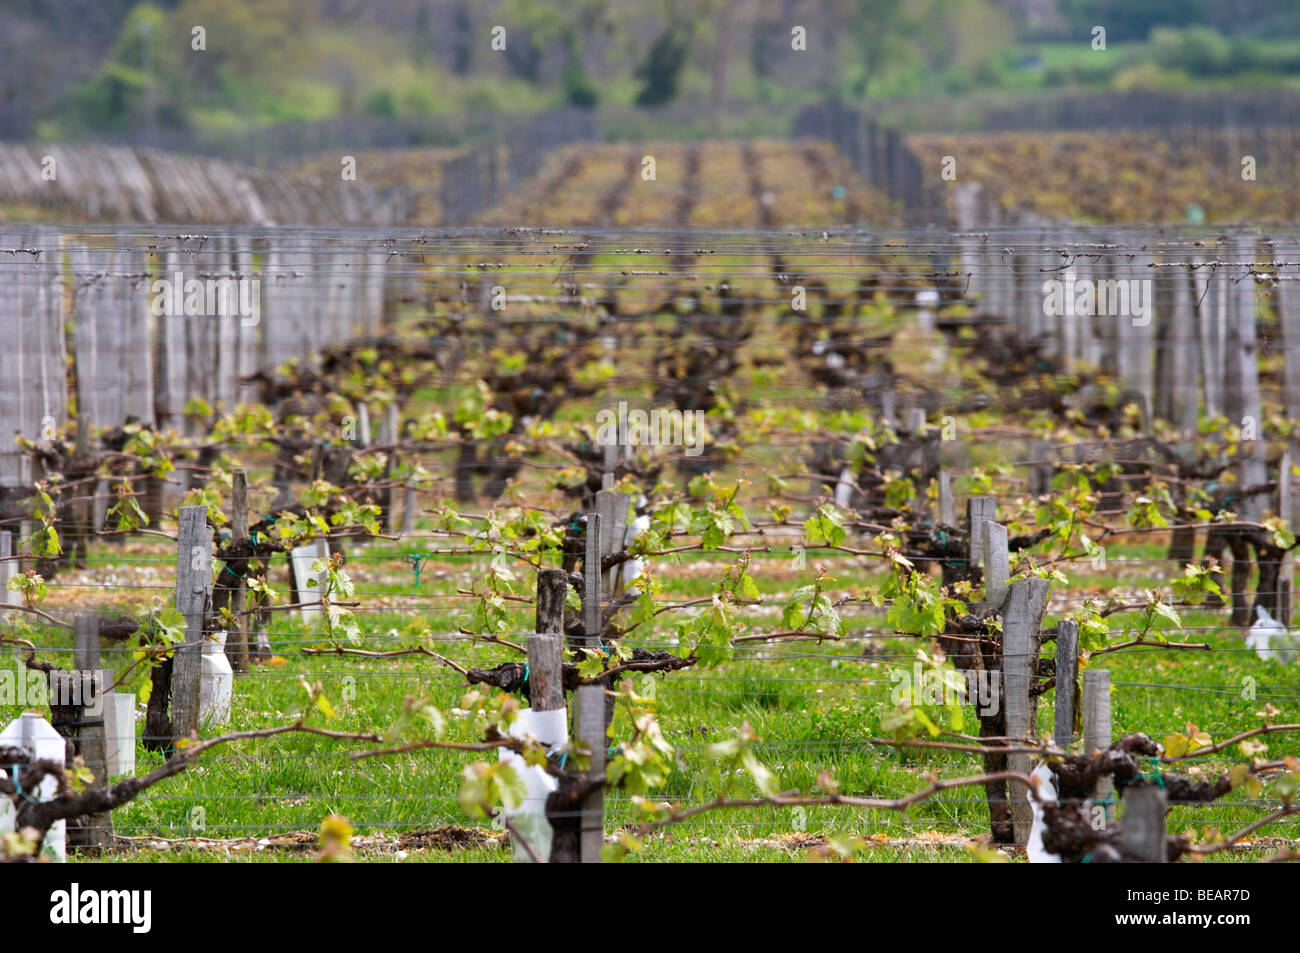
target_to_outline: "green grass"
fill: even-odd
[[[710,671],[689,671],[654,678],[664,732],[677,750],[676,770],[656,797],[691,805],[716,795],[707,748],[748,722],[759,736],[757,755],[787,789],[813,790],[820,772],[830,772],[846,793],[896,798],[926,785],[928,777],[980,773],[976,756],[870,745],[890,704],[890,669],[910,666],[917,640],[888,638],[817,644],[749,645],[733,661]],[[131,837],[267,838],[293,831],[314,831],[327,814],[345,815],[361,838],[451,826],[489,826],[469,819],[456,802],[462,768],[480,755],[435,751],[355,761],[348,756],[358,747],[300,734],[228,745],[114,813],[116,831]],[[901,814],[822,807],[808,809],[801,821],[777,808],[708,812],[647,841],[641,860],[783,861],[803,859],[816,839],[848,834],[875,839],[862,860],[968,860],[963,841],[987,831],[987,810],[980,788],[950,790]],[[1260,663],[1219,612],[1187,611],[1185,640],[1212,643],[1215,652],[1134,651],[1111,654],[1096,661],[1112,672],[1114,735],[1140,730],[1158,738],[1196,724],[1218,738],[1256,726],[1265,701],[1293,713],[1294,677],[1281,662]],[[338,714],[327,726],[340,731],[380,730],[395,720],[407,695],[422,697],[446,712],[458,706],[464,687],[459,675],[424,657],[389,660],[304,656],[299,650],[319,637],[297,620],[278,615],[270,634],[281,662],[238,676],[230,730],[265,728],[292,720],[305,702],[300,680],[322,683]],[[430,560],[417,596],[399,544],[382,543],[351,550],[349,567],[364,602],[397,601],[403,606],[362,613],[367,646],[388,649],[415,607],[437,633],[455,629],[454,591],[471,581],[471,556]],[[1104,593],[1116,585],[1157,584],[1170,568],[1147,561],[1158,547],[1112,547],[1108,574],[1084,577],[1089,588]],[[1225,834],[1260,816],[1267,808],[1233,794],[1213,806],[1173,810],[1169,830],[1216,828]],[[113,858],[151,861],[311,859],[312,851],[275,848],[245,853],[182,846],[166,851],[146,846]],[[673,600],[704,595],[717,572],[697,568],[709,555],[687,560],[663,575]],[[404,861],[508,861],[508,849],[481,846],[406,850]],[[797,583],[781,557],[756,558],[751,570],[772,602]],[[462,664],[491,664],[511,655],[501,647],[452,638],[438,648]],[[873,565],[848,558],[836,561],[836,594],[880,582]],[[607,796],[607,830],[612,832],[635,819],[626,796]],[[851,632],[884,625],[880,609],[844,612]],[[667,646],[673,614],[664,614],[652,634],[631,641]],[[1054,709],[1050,692],[1039,705],[1039,730],[1050,734]],[[1296,751],[1296,743],[1279,736],[1269,739],[1271,759]],[[470,722],[452,717],[449,738],[475,740]],[[773,617],[746,607],[741,614],[756,630],[772,624]],[[394,861],[394,849],[360,849],[358,860]],[[138,774],[158,765],[162,756],[138,749]],[[516,612],[517,631],[530,628],[531,607]],[[66,635],[43,631],[43,642],[67,647]],[[737,777],[735,793],[753,794],[748,778]],[[1254,700],[1242,694],[1246,677],[1256,679]],[[1264,832],[1274,836],[1296,832],[1293,823]],[[615,733],[626,737],[626,718],[620,714]],[[863,656],[864,647],[877,642],[880,654]],[[794,846],[775,839],[799,834]],[[91,559],[114,556],[106,546]],[[5,722],[18,712],[0,707]]]

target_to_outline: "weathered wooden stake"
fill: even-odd
[[[918,407],[914,407],[909,409],[907,416],[907,428],[908,432],[913,439],[923,439],[927,420],[927,416],[924,408]]]
[[[996,496],[971,496],[967,501],[968,553],[968,559],[971,566],[982,566],[983,550],[984,522],[996,520]]]
[[[1142,393],[1135,396],[1139,411],[1141,433],[1147,436],[1151,436],[1153,432],[1153,418],[1152,399],[1150,393]]]
[[[626,495],[613,490],[602,490],[595,495],[596,511],[600,517],[600,550],[602,558],[622,550],[623,538],[626,532],[628,500]],[[615,566],[609,570],[608,577],[604,582],[606,596],[611,598],[615,597],[617,582],[621,575],[621,566]]]
[[[1241,263],[1248,271],[1231,287],[1226,331],[1224,412],[1230,422],[1243,428],[1250,426],[1257,434],[1252,441],[1244,442],[1236,470],[1240,487],[1256,487],[1266,481],[1264,444],[1260,438],[1263,422],[1259,382],[1259,358],[1257,348],[1257,303],[1254,276],[1255,245],[1253,237],[1241,235],[1235,238],[1231,247],[1234,263]],[[1241,500],[1240,510],[1247,519],[1259,519],[1263,514],[1263,499],[1252,494]]]
[[[96,482],[93,492],[92,509],[92,519],[91,534],[96,535],[104,531],[108,507],[108,498],[110,491],[110,482],[106,479],[101,479]],[[124,537],[109,537],[110,541],[120,542],[124,541]]]
[[[1073,743],[1074,735],[1076,692],[1078,669],[1078,623],[1072,620],[1061,620],[1057,624],[1055,674],[1054,745],[1063,751]]]
[[[624,499],[622,495],[612,490],[601,490],[595,496],[595,510],[599,517],[600,532],[598,533],[601,556],[608,555],[612,550],[615,515],[620,499]]]
[[[529,708],[534,712],[564,711],[567,707],[563,678],[563,653],[564,639],[562,634],[564,605],[567,588],[567,577],[563,570],[539,571],[536,604],[536,632],[527,636]],[[562,812],[556,821],[548,820],[552,828],[549,853],[540,859],[544,862],[575,862],[579,844],[574,825],[568,825]],[[567,730],[541,739],[547,743],[568,742]],[[549,805],[548,815],[556,806]]]
[[[1043,440],[1034,440],[1030,447],[1030,461],[1028,484],[1029,494],[1035,497],[1050,493],[1053,467],[1049,459],[1049,444]]]
[[[1224,310],[1226,306],[1225,278],[1217,274],[1217,269],[1198,268],[1199,259],[1193,258],[1194,297],[1197,304],[1198,343],[1201,360],[1201,369],[1205,415],[1214,416],[1224,412]]]
[[[228,633],[225,652],[233,670],[240,673],[247,670],[249,653],[246,632],[250,630],[250,618],[241,615],[245,607],[245,579],[240,578],[230,596],[230,608],[234,618],[234,626]],[[248,539],[250,535],[246,469],[235,469],[232,475],[231,541],[236,542]]]
[[[1274,257],[1278,260],[1277,311],[1280,325],[1284,363],[1282,389],[1284,408],[1289,419],[1300,419],[1300,269],[1296,269],[1296,263],[1300,258],[1300,245],[1290,242],[1277,246]]]
[[[1110,674],[1108,670],[1085,670],[1083,689],[1084,741],[1084,754],[1089,755],[1108,750],[1112,741],[1110,685]],[[1099,779],[1094,789],[1093,799],[1104,807],[1106,827],[1113,823],[1115,816],[1115,809],[1112,798],[1114,789],[1112,778],[1108,775]]]
[[[1171,420],[1182,432],[1195,433],[1198,417],[1198,402],[1197,383],[1200,359],[1198,335],[1191,278],[1187,271],[1175,268],[1169,277],[1172,284],[1172,323],[1169,329],[1169,373],[1167,377]]]
[[[1294,574],[1294,557],[1291,549],[1282,554],[1278,575],[1278,621],[1285,626],[1290,626],[1292,614],[1292,594]],[[1277,516],[1288,523],[1292,524],[1292,494],[1291,479],[1292,459],[1291,450],[1283,450],[1279,465],[1277,480]]]
[[[565,571],[558,569],[541,570],[538,575],[535,623],[535,632],[563,634],[563,619],[568,583]]]
[[[601,685],[583,685],[575,693],[575,735],[590,750],[589,779],[604,774],[607,750],[605,688]],[[597,786],[585,798],[582,807],[580,842],[580,859],[582,863],[600,863],[604,837],[603,786]]]
[[[1037,738],[1036,707],[1030,703],[1029,690],[1037,675],[1041,622],[1047,605],[1049,584],[1046,579],[1032,578],[1011,584],[1003,608],[1003,680],[1007,735],[1014,743]],[[1033,818],[1025,784],[1013,781],[1008,787],[1015,842],[1020,845],[1027,843]],[[1008,770],[1029,775],[1031,768],[1030,756],[1025,752],[1007,755]]]
[[[992,521],[984,521],[983,550],[985,596],[984,601],[992,606],[1001,607],[1006,597],[1010,574],[1009,567],[1008,532],[1006,527]]]
[[[1156,350],[1156,328],[1163,319],[1163,315],[1152,315],[1157,304],[1153,294],[1145,302],[1150,310],[1141,321],[1135,316],[1114,316],[1118,344],[1117,362],[1121,386],[1139,395],[1138,405],[1141,412],[1143,433],[1150,433]],[[1150,282],[1152,260],[1151,255],[1139,254],[1132,257],[1126,266],[1115,263],[1115,278]]]
[[[584,620],[584,642],[587,647],[597,648],[601,626],[601,547],[600,542],[602,518],[597,512],[589,512],[587,516],[586,531],[586,544],[584,560],[584,598],[583,602]]]
[[[602,491],[612,490],[615,480],[619,447],[615,442],[605,445],[604,450],[602,480]]]
[[[1167,863],[1166,828],[1167,799],[1165,790],[1158,787],[1131,788],[1126,789],[1123,800],[1125,808],[1121,836],[1122,843],[1128,852],[1147,863]]]
[[[956,527],[955,508],[951,474],[946,471],[940,471],[938,481],[939,513],[939,524]]]
[[[562,665],[564,638],[562,634],[564,606],[568,582],[564,570],[553,569],[540,571],[538,578],[535,625],[538,633],[528,637],[530,707],[540,712],[566,708]],[[565,782],[561,781],[561,791],[548,797],[548,814],[555,832],[548,860],[552,862],[576,862],[580,860],[581,836],[580,824],[573,823],[569,798],[561,797]]]
[[[552,711],[566,708],[562,669],[562,636],[557,633],[536,633],[528,635],[526,644],[529,664],[528,682],[529,688],[530,708],[535,711]]]
[[[8,590],[8,584],[9,580],[20,574],[20,560],[14,559],[13,544],[13,535],[9,530],[0,531],[0,604],[15,605],[22,605],[22,596],[20,592]]]
[[[371,442],[371,430],[368,406],[363,401],[358,405],[357,436],[357,442],[360,448],[366,448],[370,446]]]
[[[75,668],[74,677],[81,681],[82,712],[77,733],[79,751],[87,767],[93,772],[95,786],[107,785],[108,781],[103,692],[106,684],[94,682],[100,678],[99,619],[92,614],[78,614],[74,620],[74,652]],[[109,845],[113,836],[112,818],[110,811],[88,816],[86,820],[84,845],[101,850]]]
[[[207,511],[205,506],[189,506],[180,508],[178,539],[177,578],[175,596],[176,607],[186,618],[185,643],[175,649],[171,690],[173,740],[189,737],[199,729],[199,709],[202,645],[205,636],[206,618],[211,606],[212,590],[211,562],[213,535],[207,520]]]
[[[1168,558],[1180,569],[1190,562],[1194,561],[1197,544],[1198,530],[1194,524],[1177,526],[1172,530],[1168,554]]]
[[[413,534],[416,528],[416,520],[418,513],[418,498],[416,488],[412,480],[408,480],[404,486],[402,535],[407,536]]]
[[[386,472],[390,485],[393,481],[399,462],[395,446],[399,440],[400,419],[398,405],[394,403],[387,406],[381,439],[384,444],[395,447],[388,451]],[[387,501],[386,528],[391,535],[396,528],[396,490],[390,486],[386,493]]]

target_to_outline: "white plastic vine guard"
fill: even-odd
[[[8,724],[0,736],[0,746],[23,747],[35,760],[51,760],[63,765],[66,757],[66,741],[45,719],[35,713],[25,713]],[[66,862],[66,821],[58,820],[50,828],[44,837],[43,851],[52,860]],[[7,798],[0,802],[0,835],[14,831],[15,809]],[[48,774],[40,783],[36,797],[41,801],[53,800],[57,794],[57,779]]]
[[[201,662],[200,701],[199,719],[201,724],[223,725],[229,722],[233,692],[233,671],[223,652],[227,633],[223,631],[215,634],[213,639],[205,640],[203,644],[203,654]]]
[[[1046,827],[1042,807],[1036,802],[1031,794],[1027,792],[1026,796],[1030,803],[1034,815],[1026,848],[1027,855],[1030,863],[1062,863],[1059,855],[1047,852],[1043,846],[1042,839]],[[1052,776],[1050,768],[1047,764],[1041,764],[1032,771],[1031,776],[1039,780],[1038,792],[1045,801],[1055,801],[1057,794],[1051,780]]]
[[[110,777],[135,773],[136,738],[135,734],[136,714],[136,694],[112,691],[103,695],[103,714],[105,726],[107,773]],[[106,673],[105,684],[112,684],[111,673]]]
[[[289,555],[300,603],[314,603],[318,605],[305,605],[299,610],[303,621],[309,621],[322,611],[320,605],[323,581],[318,574],[311,572],[311,566],[317,559],[329,557],[328,543],[322,540],[318,540],[311,543],[294,548]],[[314,581],[314,585],[308,584]]]
[[[557,788],[557,782],[541,767],[527,765],[520,754],[500,748],[499,761],[510,764],[523,782],[526,794],[516,810],[504,812],[544,862],[550,855],[553,831],[545,815],[546,797]],[[544,745],[565,744],[568,740],[567,709],[562,708],[551,711],[540,712],[529,709],[521,709],[510,728],[511,737],[522,739],[531,736]],[[531,862],[522,845],[512,838],[512,848],[515,862]]]

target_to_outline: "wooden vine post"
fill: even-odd
[[[198,731],[202,647],[212,596],[211,562],[213,535],[207,520],[207,511],[205,506],[189,506],[180,508],[176,590],[175,595],[176,607],[186,619],[186,632],[184,644],[175,648],[171,692],[172,732],[174,740],[187,738]]]
[[[602,490],[596,494],[596,511],[600,518],[600,544],[601,566],[603,559],[621,550],[626,531],[628,503],[626,495],[613,490]],[[605,593],[610,599],[617,595],[617,582],[621,576],[621,566],[613,566],[605,575],[603,583]]]
[[[230,597],[230,608],[235,622],[228,633],[225,652],[233,670],[237,672],[247,671],[250,645],[245,634],[252,630],[242,613],[245,607],[246,579],[239,578]],[[247,489],[247,472],[239,468],[232,473],[231,544],[249,539],[250,534]]]
[[[1111,705],[1110,700],[1110,672],[1103,669],[1090,669],[1084,672],[1083,696],[1084,732],[1084,754],[1089,755],[1108,750],[1112,742]],[[1114,792],[1113,781],[1109,774],[1098,779],[1094,791],[1094,805],[1103,808],[1105,828],[1109,828],[1115,818]]]
[[[996,521],[996,497],[981,495],[967,498],[967,524],[969,528],[968,545],[968,562],[971,567],[982,565],[983,557],[983,538],[985,522]]]
[[[68,554],[72,559],[74,568],[85,568],[89,542],[88,536],[94,534],[100,527],[93,524],[94,502],[93,480],[90,487],[83,486],[78,492],[86,499],[73,507],[74,516],[80,527],[80,532],[69,541]],[[74,449],[75,457],[82,460],[90,458],[91,452],[89,415],[83,412],[78,417]]]
[[[591,753],[587,776],[592,788],[582,802],[579,851],[581,863],[600,863],[604,839],[603,784],[593,783],[604,775],[607,749],[605,688],[603,684],[581,685],[575,693],[575,733],[578,739]]]
[[[1076,692],[1078,672],[1078,622],[1071,620],[1061,620],[1057,625],[1055,671],[1055,704],[1053,741],[1058,749],[1065,750],[1072,744],[1075,736]]]
[[[986,588],[985,601],[979,605],[984,615],[1004,609],[1007,591],[1007,567],[1009,563],[1004,534],[993,537],[991,553],[984,552],[989,541],[988,526],[995,525],[996,499],[991,496],[977,496],[967,500],[966,547],[967,565],[963,576],[977,584],[982,573],[975,567],[982,563],[991,563],[994,569],[985,575],[985,587],[991,587],[997,602],[991,601]],[[996,701],[991,711],[980,709],[980,736],[998,740],[1007,735],[1006,683],[1003,653],[991,649],[978,657],[966,660],[964,667],[987,673]],[[992,835],[998,843],[1012,843],[1015,839],[1006,781],[998,780],[985,784]],[[1010,765],[1000,745],[989,745],[984,758],[986,772],[992,774],[1006,771]]]
[[[601,599],[602,585],[602,556],[604,552],[605,520],[599,510],[588,514],[584,571],[584,618],[585,648],[599,649],[602,621]],[[588,779],[603,775],[606,749],[606,690],[603,684],[580,686],[574,694],[574,733],[578,741],[591,752]],[[579,859],[584,863],[600,862],[600,853],[603,846],[603,786],[595,785],[582,801],[580,812]],[[609,490],[598,493],[598,507],[602,497]]]
[[[598,645],[601,626],[601,516],[596,512],[589,512],[587,516],[584,561],[583,624],[584,636],[583,645],[594,650]]]
[[[1292,593],[1294,574],[1294,557],[1291,550],[1285,550],[1280,558],[1277,587],[1278,621],[1285,626],[1290,626],[1292,614]],[[1292,457],[1290,449],[1283,451],[1279,464],[1277,480],[1277,516],[1288,524],[1294,533],[1292,522],[1292,496],[1291,479]]]
[[[401,467],[396,445],[401,441],[400,411],[395,402],[387,408],[383,430],[386,440],[392,447],[387,458],[387,473],[390,481],[394,480],[396,471]],[[414,478],[408,476],[402,487],[402,514],[401,535],[405,537],[414,534],[419,510],[419,503],[417,489]],[[390,533],[395,522],[394,512],[396,488],[391,486],[387,491],[388,499],[387,523]],[[457,474],[458,488],[462,477],[468,482],[470,498],[473,496],[472,479],[460,464]]]
[[[600,683],[580,686],[574,692],[572,733],[581,746],[591,752],[589,768],[584,774],[562,776],[559,788],[548,797],[546,810],[554,831],[550,863],[600,862],[604,828],[603,781],[606,746],[606,687]],[[546,570],[539,574],[536,624],[540,634],[529,637],[530,705],[564,706],[562,648],[563,611],[568,582],[563,570]],[[598,648],[601,623],[600,514],[587,513],[587,535],[584,567],[583,628],[582,647]],[[546,668],[539,686],[539,664]]]
[[[1125,791],[1123,800],[1125,809],[1121,834],[1121,841],[1127,852],[1133,854],[1140,863],[1167,863],[1166,828],[1167,797],[1165,790],[1159,787],[1130,787]]]
[[[538,575],[535,623],[535,631],[539,633],[562,635],[564,627],[564,613],[568,584],[567,577],[563,570],[557,569],[541,570]]]
[[[1037,740],[1036,700],[1031,698],[1030,689],[1037,676],[1037,666],[1041,636],[1041,622],[1047,605],[1049,584],[1045,579],[1031,578],[1014,583],[1009,587],[1003,607],[1003,680],[1007,736],[1013,746]],[[1023,783],[1014,780],[1009,786],[1009,801],[1015,841],[1019,846],[1027,843],[1033,818],[1027,790]],[[1031,768],[1030,754],[1010,753],[1007,758],[1008,770],[1029,775]]]
[[[1050,458],[1050,447],[1046,440],[1034,440],[1029,447],[1030,461],[1028,479],[1028,490],[1031,496],[1037,497],[1050,493],[1052,480],[1053,468]]]
[[[1192,282],[1189,272],[1184,266],[1172,269],[1170,276],[1172,304],[1171,321],[1167,329],[1168,339],[1165,345],[1169,350],[1169,372],[1166,377],[1168,400],[1162,411],[1184,433],[1194,433],[1197,425],[1198,403],[1197,397],[1198,363],[1197,331]]]
[[[386,408],[385,416],[381,429],[381,441],[389,447],[386,460],[386,473],[389,486],[382,494],[384,509],[385,528],[388,533],[393,534],[397,526],[395,498],[396,494],[394,483],[399,464],[396,446],[400,439],[400,420],[398,407],[395,401]]]
[[[413,535],[416,529],[416,521],[419,507],[417,493],[414,481],[409,478],[405,483],[403,489],[403,519],[401,536],[405,537]]]
[[[20,574],[20,561],[14,558],[13,535],[10,530],[2,530],[0,534],[0,604],[9,605],[22,605],[22,596],[20,592],[8,590],[8,584],[9,580]]]
[[[528,691],[531,708],[536,711],[552,711],[566,707],[562,669],[563,647],[563,614],[568,582],[564,571],[552,569],[539,572],[538,577],[535,622],[536,632],[527,638],[529,665]]]
[[[534,712],[562,711],[566,709],[563,675],[563,636],[554,632],[538,632],[527,637],[527,650],[529,666],[528,687],[530,707]],[[552,836],[549,856],[538,858],[544,862],[574,860],[574,838],[562,823],[551,823]],[[539,621],[541,614],[541,581],[539,577]],[[560,843],[563,838],[567,843]]]
[[[1236,467],[1239,484],[1242,488],[1259,486],[1266,481],[1264,445],[1258,438],[1263,422],[1259,382],[1259,364],[1257,338],[1257,296],[1254,278],[1255,244],[1253,237],[1242,234],[1234,237],[1231,245],[1232,265],[1244,269],[1241,278],[1233,283],[1228,293],[1227,321],[1225,339],[1225,385],[1224,412],[1230,422],[1244,428],[1251,424],[1256,434],[1255,440],[1243,441],[1243,452]],[[1263,502],[1258,496],[1250,495],[1240,500],[1239,509],[1248,520],[1262,518]]]
[[[365,401],[360,401],[357,406],[357,432],[356,437],[359,448],[366,449],[371,445],[371,433],[369,409]]]
[[[1007,596],[1010,573],[1009,566],[1008,532],[1006,527],[987,519],[983,527],[982,542],[984,572],[985,602],[995,607],[1002,606]]]
[[[530,670],[528,680],[530,708],[535,711],[553,711],[566,708],[562,672],[562,648],[560,638],[556,633],[535,633],[528,636],[527,649]]]
[[[574,735],[592,754],[589,770],[585,774],[570,775],[561,780],[559,789],[548,796],[547,811],[554,833],[549,861],[553,863],[600,862],[603,843],[603,776],[606,741],[604,685],[579,686],[574,695]],[[545,570],[539,574],[536,625],[540,632],[528,638],[530,707],[541,712],[565,707],[563,676],[563,640],[561,634],[568,579],[562,570]],[[588,606],[595,608],[595,618],[599,620],[599,600],[589,596]],[[588,635],[588,642],[595,645],[595,636]]]
[[[1213,264],[1207,268],[1199,256],[1192,256],[1194,294],[1197,312],[1198,344],[1201,357],[1200,368],[1203,385],[1204,415],[1211,417],[1224,413],[1224,383],[1225,369],[1223,343],[1226,300],[1226,278],[1218,273],[1218,264]],[[1217,254],[1221,258],[1221,247]]]
[[[612,489],[615,481],[619,447],[616,443],[605,444],[603,451],[602,476],[601,491]]]
[[[94,787],[108,785],[108,758],[104,715],[105,687],[100,670],[99,619],[91,614],[83,612],[74,618],[74,678],[80,681],[80,698],[82,709],[77,730],[78,750],[88,768],[94,775]],[[83,845],[99,850],[109,846],[113,838],[113,825],[110,811],[87,816],[85,820]]]
[[[955,510],[951,474],[945,470],[941,470],[938,479],[939,516],[938,521],[941,526],[956,527]]]
[[[1276,246],[1274,255],[1277,266],[1276,305],[1281,334],[1284,365],[1282,387],[1284,408],[1289,419],[1300,419],[1300,276],[1294,264],[1300,259],[1300,245],[1289,241]]]

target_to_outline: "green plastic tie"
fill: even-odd
[[[223,567],[224,571],[228,572],[233,576],[240,579],[246,579],[248,578],[247,574],[242,574],[235,571],[231,567],[229,562],[224,562]]]
[[[414,579],[413,594],[421,591],[421,573],[424,562],[429,558],[429,554],[413,553],[408,553],[406,556],[409,566],[414,575]]]
[[[1159,788],[1164,788],[1163,775],[1159,768],[1159,757],[1149,757],[1148,759],[1151,763],[1152,769],[1150,773],[1145,773],[1138,775],[1141,779],[1154,781]]]

